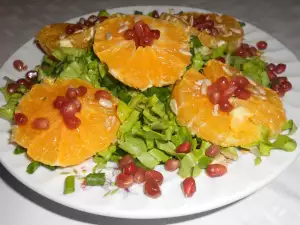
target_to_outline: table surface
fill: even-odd
[[[300,157],[292,166],[273,182],[251,196],[225,207],[208,212],[190,216],[158,220],[130,220],[104,217],[81,212],[61,205],[51,201],[30,190],[18,181],[0,164],[0,225],[7,225],[49,225],[55,224],[74,225],[95,224],[104,225],[108,224],[121,225],[161,225],[165,224],[194,225],[199,224],[214,225],[218,223],[225,225],[278,225],[285,224],[294,225],[299,224],[300,214],[300,181],[298,171],[300,171]],[[262,1],[258,0],[247,1],[237,0],[218,1],[214,0],[186,0],[182,1],[176,0],[153,0],[149,1],[143,0],[128,0],[124,1],[118,0],[90,0],[86,1],[80,0],[0,0],[0,26],[1,30],[0,41],[1,45],[0,56],[0,66],[4,63],[8,57],[33,36],[43,25],[62,21],[101,9],[125,6],[144,5],[178,5],[196,7],[231,15],[248,22],[267,32],[279,40],[290,49],[299,59],[300,55],[299,29],[300,25],[300,0],[287,0],[283,1],[269,0]]]

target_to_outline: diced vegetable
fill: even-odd
[[[68,176],[65,178],[64,189],[64,194],[70,194],[74,192],[75,190],[75,176],[71,175],[72,176]]]
[[[28,174],[32,174],[40,167],[41,163],[36,161],[32,161],[34,162],[31,162],[28,166],[26,171]]]
[[[85,178],[85,181],[87,186],[103,186],[105,183],[105,173],[92,173],[88,174]]]

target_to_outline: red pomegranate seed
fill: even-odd
[[[14,83],[10,83],[7,85],[7,89],[6,89],[9,94],[12,94],[16,92],[20,86],[19,84]]]
[[[212,104],[214,104],[214,105],[219,103],[221,96],[220,92],[219,91],[215,91],[217,92],[213,92],[210,96],[209,94],[209,99]]]
[[[219,107],[221,111],[226,112],[230,112],[233,108],[233,107],[229,101],[225,99],[221,99],[223,100],[219,102]]]
[[[215,83],[216,85],[220,91],[224,91],[225,90],[229,87],[229,83],[228,79],[224,76],[220,77],[215,81]]]
[[[193,177],[189,177],[185,179],[182,184],[183,188],[184,196],[187,197],[192,197],[196,191],[196,185],[195,181]]]
[[[243,88],[250,84],[250,83],[246,77],[237,75],[238,76],[232,76],[231,81],[237,85],[239,87]]]
[[[160,186],[162,184],[164,179],[163,175],[159,172],[155,170],[148,170],[147,172],[146,170],[145,177],[145,181],[153,180],[157,182]]]
[[[95,94],[95,99],[99,101],[101,98],[104,98],[108,100],[111,100],[112,98],[109,92],[104,90],[98,90]]]
[[[247,51],[249,54],[249,56],[256,56],[257,54],[257,49],[256,48],[252,46],[253,47],[250,47]]]
[[[284,82],[288,81],[287,77],[278,77],[277,79],[280,84],[284,83]]]
[[[283,64],[281,63],[277,65],[275,69],[276,74],[280,74],[284,72],[286,69],[286,64]]]
[[[233,95],[235,91],[238,87],[234,85],[234,84],[230,82],[230,86],[219,95],[221,95],[220,99],[227,99],[227,100]]]
[[[225,58],[223,57],[219,57],[215,59],[219,61],[221,61],[219,62],[225,63]]]
[[[77,111],[78,111],[78,105],[73,101],[68,101],[63,103],[60,109],[60,112],[63,117],[69,117],[74,116]]]
[[[158,19],[159,18],[159,14],[157,10],[154,10],[152,13],[152,17]]]
[[[38,76],[38,72],[34,70],[32,70],[28,71],[25,75],[25,78],[28,80],[32,81],[36,81],[36,80]]]
[[[128,175],[123,173],[120,173],[116,178],[116,186],[120,188],[128,188],[132,186],[134,182],[133,180],[133,176],[132,175]]]
[[[124,37],[126,40],[130,40],[134,39],[135,33],[136,32],[132,29],[129,29],[124,32]]]
[[[148,36],[144,36],[146,37],[141,37],[140,40],[140,45],[144,47],[147,46],[151,46],[153,44],[153,40],[152,37]]]
[[[22,126],[27,124],[28,120],[27,116],[25,114],[21,113],[15,113],[14,115],[14,119],[17,125]]]
[[[74,33],[75,31],[75,26],[73,24],[69,24],[66,29],[66,34],[70,35]]]
[[[234,55],[242,57],[244,57],[244,53],[246,52],[245,49],[241,48],[239,48],[235,51]]]
[[[274,70],[269,70],[267,71],[269,79],[272,80],[277,78],[277,75],[272,71]]]
[[[81,110],[81,104],[79,100],[78,99],[75,99],[71,101],[74,102],[76,106],[77,112],[80,112]]]
[[[139,167],[134,175],[134,182],[140,184],[140,183],[144,183],[145,181],[145,176],[146,170],[143,168]]]
[[[207,92],[208,96],[212,95],[214,92],[218,92],[218,88],[214,82],[213,84],[207,87]]]
[[[267,42],[263,41],[259,41],[256,45],[259,50],[265,50],[267,47]]]
[[[124,167],[123,172],[124,174],[131,175],[135,175],[135,174],[137,171],[137,167],[134,162],[132,162],[128,164]]]
[[[271,63],[269,65],[268,63],[267,70],[271,71],[275,70],[276,67],[275,64]]]
[[[161,196],[161,192],[159,184],[154,180],[146,180],[144,186],[144,192],[148,197],[155,198],[159,198],[157,197]]]
[[[84,86],[80,86],[75,90],[77,91],[77,95],[80,97],[83,97],[87,92],[87,88]]]
[[[176,148],[176,153],[189,153],[191,150],[191,143],[187,141],[186,141],[180,145]]]
[[[19,85],[24,85],[24,86],[28,84],[28,81],[26,79],[22,78],[20,79],[19,79],[15,82]]]
[[[219,164],[211,164],[206,168],[206,172],[208,176],[212,177],[216,177],[223,176],[227,171],[227,170],[226,166]]]
[[[40,118],[36,118],[32,123],[32,127],[35,129],[45,130],[49,129],[49,125],[50,126],[48,118],[42,117],[38,117]]]
[[[244,49],[249,49],[249,45],[246,43],[242,43],[241,48]]]
[[[77,90],[78,89],[72,88],[68,88],[67,92],[66,93],[66,97],[70,99],[76,99],[78,97]]]
[[[86,20],[85,19],[84,24],[86,27],[90,27],[93,26],[93,22],[89,21],[90,20]]]
[[[133,159],[131,155],[128,154],[124,156],[119,160],[118,165],[118,167],[122,169],[123,168],[129,164],[133,162],[134,159]]]
[[[139,38],[144,36],[144,23],[141,19],[140,21],[136,22],[134,26],[134,29],[136,34]]]
[[[56,109],[60,109],[64,103],[68,101],[66,97],[64,96],[57,96],[54,102],[53,103],[53,107]]]
[[[171,172],[174,171],[180,167],[180,161],[176,159],[170,159],[168,160],[167,160],[164,167],[166,168],[164,169]]]
[[[19,70],[19,72],[23,70],[24,64],[24,62],[20,60],[16,60],[13,62],[13,66],[18,72]]]
[[[205,152],[205,155],[209,157],[213,157],[212,158],[216,156],[216,155],[220,153],[221,149],[222,148],[218,145],[212,145],[210,146],[209,146]]]
[[[284,91],[286,92],[291,90],[292,88],[292,84],[288,81],[283,81],[285,82],[281,83],[281,85]]]
[[[235,96],[240,99],[245,100],[249,99],[251,95],[251,93],[247,90],[243,88],[238,88],[234,93]]]
[[[144,22],[143,27],[143,35],[144,37],[151,36],[151,31],[150,27],[146,24]]]
[[[73,115],[71,116],[64,116],[63,119],[64,117],[64,122],[68,129],[73,130],[73,129],[77,129],[80,125],[81,124],[81,120],[75,116]]]
[[[158,40],[160,37],[160,31],[158,30],[151,30],[151,35],[154,39]]]

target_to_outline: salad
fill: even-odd
[[[181,186],[185,197],[192,197],[196,191],[196,179],[204,170],[206,175],[213,178],[225,175],[231,162],[238,160],[240,152],[255,154],[255,165],[261,164],[262,156],[270,156],[272,148],[289,152],[294,151],[298,145],[290,136],[298,129],[293,121],[287,119],[280,97],[293,88],[287,77],[282,76],[286,69],[286,65],[265,62],[261,56],[268,45],[263,39],[253,46],[243,42],[245,24],[225,15],[182,12],[175,14],[172,10],[160,14],[155,10],[145,15],[137,10],[132,15],[116,14],[111,15],[105,10],[101,10],[98,15],[92,15],[86,19],[82,18],[76,23],[58,23],[43,27],[36,37],[36,44],[45,54],[41,63],[35,68],[26,72],[25,77],[15,81],[5,76],[8,84],[0,89],[7,103],[0,108],[0,117],[12,122],[12,132],[11,141],[16,144],[15,154],[27,154],[32,161],[27,168],[27,174],[33,174],[41,165],[52,171],[80,164],[91,157],[95,164],[93,170],[83,176],[65,173],[64,195],[75,192],[75,182],[82,182],[82,186],[104,186],[107,182],[105,170],[109,162],[115,163],[116,175],[111,185],[117,187],[106,195],[111,195],[122,189],[129,191],[134,184],[143,184],[144,193],[151,198],[157,198],[162,194],[161,185],[164,180],[163,174],[155,169],[161,164],[167,171],[177,173],[182,179]],[[27,70],[23,60],[14,60],[13,66],[19,71]]]

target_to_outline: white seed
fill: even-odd
[[[109,32],[108,31],[105,35],[105,39],[107,40],[111,40],[112,38],[112,34]]]
[[[214,158],[213,162],[210,164],[221,164],[227,167],[227,161],[225,157],[221,154],[219,154],[221,153],[217,154]]]
[[[207,87],[211,85],[212,84],[210,80],[206,79],[205,78],[201,85],[200,91],[202,95],[207,95]]]
[[[113,105],[111,101],[107,99],[103,98],[100,98],[99,103],[99,104],[105,108],[112,108]]]
[[[193,26],[194,20],[193,16],[191,16],[189,21],[189,25],[192,26]]]
[[[197,85],[201,86],[204,81],[204,79],[202,80],[198,80],[194,83]]]
[[[228,37],[232,36],[232,32],[230,31],[224,34],[221,35],[224,37]]]
[[[227,43],[223,40],[219,40],[221,41],[217,42],[217,47],[219,47]]]
[[[188,51],[182,48],[179,48],[179,52],[185,55],[191,56],[189,55],[191,55],[190,51]]]
[[[218,111],[219,113],[219,104],[215,104],[217,105],[214,105],[212,113],[213,116],[218,116],[219,115]]]
[[[121,26],[118,30],[118,33],[121,33],[128,29],[128,26],[126,25]]]
[[[256,87],[256,89],[261,95],[265,96],[266,94],[266,92],[264,88],[259,86],[258,84]]]
[[[249,82],[251,84],[254,86],[257,86],[256,82],[255,82],[251,79],[249,77],[245,76],[245,77]]]
[[[267,97],[260,95],[255,94],[253,95],[263,100],[267,100]]]
[[[242,33],[240,29],[236,28],[230,28],[231,31],[237,34],[241,34]]]
[[[173,113],[176,115],[178,114],[178,110],[177,103],[175,99],[172,99],[170,102],[170,107]]]
[[[233,75],[231,71],[225,66],[222,66],[223,71],[229,75],[232,76]]]

